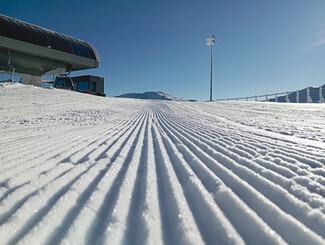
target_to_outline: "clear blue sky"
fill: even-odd
[[[101,61],[100,68],[73,74],[92,74],[105,77],[105,89],[108,96],[113,96],[129,92],[163,91],[177,97],[204,100],[209,100],[210,58],[210,50],[206,43],[206,39],[213,34],[217,37],[214,49],[214,79],[213,99],[221,98],[290,91],[311,86],[317,86],[325,83],[325,0],[201,0],[103,0],[85,1],[63,0],[52,1],[36,0],[0,0],[0,9],[2,14],[44,27],[91,43],[98,51]]]

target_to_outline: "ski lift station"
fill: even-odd
[[[44,75],[54,75],[95,68],[99,68],[99,57],[94,47],[88,43],[47,29],[31,24],[9,17],[0,14],[0,72],[3,73],[15,74],[21,77],[21,82],[25,84],[31,84],[41,86],[41,82]],[[101,85],[96,87],[103,89],[97,93],[104,94],[103,80]]]

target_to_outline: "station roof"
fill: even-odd
[[[99,58],[95,49],[89,44],[85,42],[47,29],[31,24],[6,16],[0,14],[0,52],[4,53],[9,49],[13,54],[13,58],[7,56],[8,62],[13,62],[13,64],[19,71],[19,68],[24,68],[23,71],[28,70],[29,67],[22,67],[22,62],[15,63],[15,55],[21,59],[23,54],[25,62],[25,66],[27,65],[28,56],[33,56],[35,62],[35,57],[42,58],[44,63],[44,60],[51,61],[48,64],[52,62],[52,67],[43,67],[39,69],[38,73],[50,73],[54,70],[55,63],[60,63],[59,67],[65,66],[72,70],[79,70],[99,67]],[[30,64],[32,70],[37,70],[35,65]],[[0,58],[0,64],[6,62],[3,57],[3,62]],[[43,62],[40,59],[39,63]]]

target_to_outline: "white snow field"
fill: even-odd
[[[305,244],[325,244],[325,104],[291,104],[252,102],[173,102],[98,97],[69,91],[44,89],[26,85],[6,83],[0,86],[0,244]]]

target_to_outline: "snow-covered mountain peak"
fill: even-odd
[[[145,99],[156,100],[160,100],[179,101],[195,101],[193,100],[185,99],[181,99],[168,94],[160,91],[156,91],[158,92],[152,92],[134,93],[128,93],[117,96],[115,97],[126,98]]]

